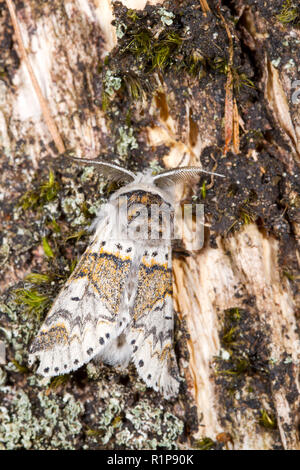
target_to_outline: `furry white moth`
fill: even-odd
[[[179,374],[173,346],[173,311],[172,288],[171,240],[158,238],[154,239],[139,239],[127,232],[124,238],[124,227],[119,221],[120,203],[127,202],[127,228],[135,227],[135,233],[144,229],[137,222],[142,206],[147,209],[146,233],[151,217],[149,210],[151,206],[165,204],[166,212],[174,210],[169,186],[197,175],[204,170],[196,167],[183,167],[165,171],[153,176],[151,170],[136,174],[111,163],[72,158],[80,163],[95,165],[98,170],[110,180],[127,183],[111,196],[108,203],[102,207],[93,225],[94,232],[91,242],[68,281],[60,292],[30,348],[30,364],[38,357],[40,364],[37,372],[45,376],[53,376],[67,373],[94,359],[108,364],[126,366],[131,359],[134,363],[140,376],[148,386],[154,388],[167,398],[177,395],[179,388]]]

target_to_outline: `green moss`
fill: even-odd
[[[241,318],[240,313],[238,308],[233,308],[231,309],[225,310],[224,315],[224,327],[222,333],[222,342],[226,348],[227,347],[235,343],[239,334],[239,322]]]
[[[50,246],[46,237],[43,237],[42,240],[42,244],[45,255],[49,258],[54,258],[54,254],[52,248]]]
[[[234,342],[236,338],[236,334],[237,328],[235,327],[228,328],[227,330],[226,328],[222,337],[222,340],[225,345],[230,345]]]
[[[49,225],[50,225],[50,228],[54,233],[59,234],[61,231],[60,227],[54,218],[52,218],[52,219]]]
[[[204,181],[201,187],[201,195],[202,199],[205,199],[206,197],[206,182]]]
[[[299,6],[297,7],[295,3],[293,1],[289,0],[285,0],[282,6],[282,8],[280,12],[276,17],[281,23],[286,24],[292,23],[292,24],[296,25],[300,25],[300,13]]]
[[[182,43],[182,39],[176,31],[164,31],[157,37],[149,30],[143,26],[139,29],[130,30],[126,36],[126,42],[121,51],[123,55],[129,53],[136,57],[138,69],[149,72],[157,69],[161,70],[171,65],[174,55],[179,49]]]
[[[261,410],[261,415],[259,419],[259,424],[263,427],[267,429],[275,429],[277,428],[277,424],[276,417],[269,413],[264,409]]]
[[[286,271],[283,271],[283,275],[289,279],[290,281],[294,281],[296,280],[296,276],[295,276],[292,274]]]
[[[243,87],[255,88],[255,85],[253,81],[244,73],[239,73],[238,70],[235,74],[234,72],[234,86],[238,93],[241,89]]]
[[[241,320],[241,316],[239,308],[235,307],[237,308],[232,308],[225,310],[225,313],[226,317],[229,321],[238,322]]]
[[[75,239],[77,241],[81,239],[83,237],[87,235],[87,231],[84,229],[73,233],[65,238],[65,241],[72,240],[70,239]]]
[[[85,431],[85,434],[89,437],[97,437],[95,438],[102,437],[105,433],[105,431],[103,430],[97,430],[89,428]]]
[[[173,32],[167,34],[153,44],[152,55],[151,59],[152,61],[152,68],[154,69],[159,68],[157,69],[162,69],[169,65],[173,55],[178,49],[182,42],[182,40],[178,34]]]
[[[54,390],[60,387],[65,385],[70,379],[70,374],[64,374],[52,378],[49,385],[49,389]]]
[[[134,22],[138,20],[139,18],[139,16],[138,16],[136,11],[131,9],[130,9],[128,10],[127,11],[127,16],[130,20]]]
[[[249,211],[243,210],[241,210],[240,213],[240,217],[244,225],[247,225],[254,222],[256,220],[256,216]]]
[[[139,77],[138,76],[138,75],[130,71],[130,72],[124,74],[123,77],[123,82],[128,92],[128,93],[132,100],[136,100],[145,99],[146,97],[146,90],[148,91],[150,88],[149,84],[146,83],[148,82],[143,83]]]
[[[249,357],[249,353],[244,347],[244,342],[245,340],[243,336],[240,321],[241,323],[241,311],[237,308],[232,308],[224,311],[224,325],[220,335],[222,350],[219,358],[222,363],[222,367],[216,371],[218,375],[238,376],[243,374],[248,371],[251,366]],[[229,357],[225,357],[227,352]]]
[[[29,273],[25,278],[25,282],[30,282],[28,283],[40,285],[43,284],[48,284],[53,278],[50,276],[52,275],[35,273]]]
[[[232,81],[235,93],[239,93],[242,87],[255,88],[255,84],[245,73],[241,71],[239,67],[231,67]],[[217,71],[227,76],[229,70],[229,66],[228,59],[223,57],[217,57],[212,61],[210,62],[210,66]]]
[[[36,288],[29,289],[21,288],[14,291],[15,296],[15,300],[18,305],[22,305],[25,311],[29,314],[36,315],[38,319],[41,319],[45,311],[50,305],[51,302],[49,296],[45,294],[41,294]]]
[[[194,447],[199,450],[210,450],[215,446],[215,442],[210,438],[208,437],[204,437],[204,438],[200,440],[195,442]]]
[[[28,368],[25,366],[21,364],[15,359],[13,361],[12,359],[12,364],[14,365],[18,372],[25,374],[29,373],[30,372]]]
[[[40,185],[40,187],[36,190],[28,191],[20,198],[19,203],[23,210],[31,209],[35,209],[44,205],[55,199],[57,196],[59,188],[59,184],[55,179],[54,174],[51,169],[49,172],[48,180]]]
[[[102,110],[105,112],[109,107],[110,100],[109,95],[107,95],[104,91],[102,94]]]
[[[125,47],[121,51],[122,53],[129,52],[136,56],[139,60],[145,60],[143,56],[146,58],[150,57],[150,50],[152,43],[152,36],[151,32],[144,28],[139,29],[141,30],[133,31],[128,33],[127,43]]]
[[[200,51],[196,50],[194,50],[186,59],[184,63],[182,63],[182,68],[186,69],[187,72],[191,75],[200,79],[206,76],[208,67],[208,62],[206,58],[202,55]]]

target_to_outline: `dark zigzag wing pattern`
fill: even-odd
[[[38,356],[40,360],[39,373],[45,376],[51,376],[69,372],[80,367],[102,351],[115,338],[120,334],[129,322],[129,314],[123,308],[123,298],[126,279],[131,267],[131,258],[128,254],[128,250],[133,251],[132,245],[127,242],[120,243],[114,240],[104,242],[96,235],[93,242],[83,255],[78,265],[56,299],[31,347],[31,362]],[[119,321],[119,311],[122,304],[122,322]]]
[[[173,346],[173,332],[174,324],[172,290],[172,275],[169,244],[160,242],[158,247],[148,249],[141,262],[138,274],[138,288],[133,308],[130,329],[127,335],[127,340],[132,350],[132,358],[139,374],[148,386],[160,391],[166,398],[177,395],[179,387],[179,373]]]

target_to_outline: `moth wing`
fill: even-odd
[[[29,361],[32,363],[37,356],[41,361],[37,372],[45,376],[59,375],[77,369],[107,348],[108,344],[121,334],[128,323],[130,318],[123,300],[126,278],[130,270],[131,262],[130,254],[134,249],[129,241],[122,241],[122,245],[114,240],[103,242],[100,238],[101,229],[96,234],[92,243],[86,250],[76,268],[56,299],[36,337],[31,345]],[[122,319],[118,312],[122,311]]]
[[[158,249],[149,248],[147,255],[142,258],[138,274],[138,288],[133,308],[130,328],[127,336],[127,340],[132,349],[132,359],[140,376],[148,386],[160,391],[166,398],[177,395],[179,388],[179,372],[173,346],[173,338],[174,318],[172,292],[172,275],[169,245],[165,243],[160,245]]]

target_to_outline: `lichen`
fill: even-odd
[[[154,405],[149,397],[141,395],[146,391],[145,385],[139,380],[135,379],[130,388],[132,394],[140,397],[137,402],[128,404],[128,388],[115,382],[113,390],[109,385],[111,378],[107,382],[103,376],[106,372],[103,366],[101,370],[91,363],[87,367],[89,380],[98,383],[98,390],[94,393],[95,397],[100,396],[103,404],[99,407],[94,406],[90,416],[92,425],[85,431],[88,438],[85,449],[94,445],[104,449],[111,448],[141,449],[156,449],[160,448],[173,449],[178,448],[178,438],[183,434],[184,422],[173,414],[171,404],[167,403],[159,405]]]
[[[118,23],[116,26],[116,35],[118,38],[122,38],[124,35],[127,29],[127,28],[126,24],[122,23]]]
[[[117,150],[119,155],[122,156],[126,156],[128,152],[128,150],[130,150],[138,148],[138,144],[133,134],[133,130],[132,128],[128,128],[128,126],[123,126],[119,128],[119,136],[120,136],[117,142]]]
[[[81,177],[81,182],[84,183],[90,180],[91,178],[94,174],[95,169],[94,166],[86,166],[83,170]]]
[[[104,89],[107,95],[111,97],[114,95],[115,91],[117,91],[120,89],[122,82],[121,78],[119,77],[110,70],[107,70],[104,80]]]
[[[125,445],[129,438],[132,448],[141,449],[155,449],[159,448],[172,449],[177,449],[178,447],[176,441],[183,431],[183,422],[171,413],[164,411],[163,407],[153,408],[146,400],[142,400],[135,408],[125,410],[125,416],[127,420],[131,422],[134,428],[133,434],[129,437],[127,430],[122,430],[116,433],[116,440],[119,445]],[[149,436],[154,436],[152,435],[157,435],[150,440],[149,441]]]
[[[174,13],[170,11],[168,11],[164,8],[163,7],[158,9],[158,14],[160,15],[162,23],[168,26],[170,26],[173,22],[173,20],[175,17]]]
[[[74,449],[73,441],[80,432],[82,426],[78,418],[83,411],[82,405],[73,398],[72,394],[65,394],[63,398],[55,396],[47,396],[44,391],[37,394],[38,404],[31,402],[30,396],[21,389],[14,391],[10,389],[9,392],[14,394],[9,406],[1,406],[0,411],[0,441],[3,449],[11,450],[12,449]],[[43,415],[39,415],[40,410],[43,410]],[[7,391],[10,387],[6,387]]]

